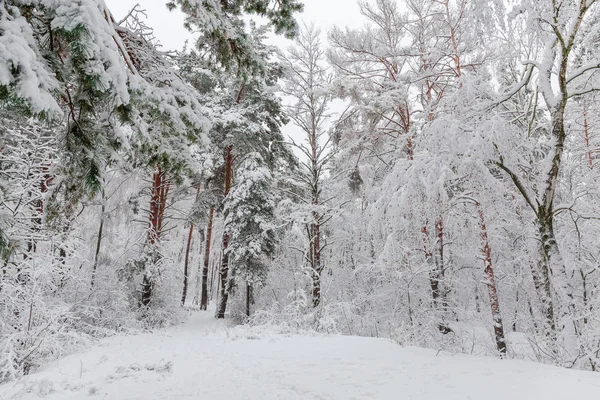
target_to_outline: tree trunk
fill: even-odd
[[[321,274],[323,268],[321,264],[321,253],[320,234],[319,213],[314,212],[314,222],[312,226],[312,238],[311,249],[313,253],[312,256],[313,280],[313,307],[317,307],[320,303],[321,299]]]
[[[250,283],[248,282],[247,281],[246,288],[246,316],[249,320],[250,314],[250,306],[252,302],[252,287]]]
[[[205,246],[205,251],[203,263],[202,276],[202,283],[201,302],[200,307],[203,311],[207,309],[208,301],[208,274],[209,268],[210,248],[212,237],[213,224],[214,214],[214,208],[211,207],[209,217]]]
[[[151,194],[149,218],[149,226],[147,239],[147,243],[151,248],[153,256],[152,262],[155,269],[160,261],[160,256],[157,250],[160,242],[164,219],[164,214],[170,185],[169,184],[164,173],[159,166],[153,176],[153,181]],[[146,267],[144,273],[141,294],[141,305],[147,306],[151,303],[155,283],[155,279],[153,271]]]
[[[573,289],[554,235],[552,217],[548,219],[544,219],[540,221],[539,230],[539,244],[538,248],[539,258],[539,268],[542,272],[542,278],[545,292],[554,293],[554,298],[558,303],[558,307],[554,307],[551,296],[549,300],[548,315],[551,309],[553,316],[552,321],[548,321],[550,328],[554,328],[554,332],[547,334],[552,338],[552,342],[557,340],[557,333],[561,333],[562,343],[553,343],[553,345],[557,346],[565,351],[567,357],[574,357],[577,353],[577,343],[575,323],[573,316],[575,306],[574,302]],[[559,349],[552,349],[556,353]]]
[[[552,292],[555,296],[554,301],[559,303],[553,309],[554,314],[558,311],[559,315],[554,315],[554,320],[558,325],[562,340],[558,347],[565,351],[567,358],[575,357],[577,353],[577,342],[574,316],[575,308],[573,288],[555,237],[553,228],[554,208],[554,199],[558,183],[559,174],[566,135],[564,124],[564,115],[566,103],[566,98],[552,112],[552,135],[556,141],[551,167],[548,173],[541,204],[538,208],[537,214],[538,230],[538,260],[539,268],[542,273],[543,284],[548,292]]]
[[[97,270],[98,265],[102,239],[103,235],[104,216],[106,209],[106,202],[104,188],[101,192],[102,196],[101,217],[98,231],[98,235],[96,245],[93,268],[92,267],[91,285],[92,289],[94,287]]]
[[[309,241],[311,251],[312,283],[312,287],[313,307],[318,307],[321,302],[321,275],[323,268],[321,254],[321,217],[317,210],[313,210],[313,220],[310,228]],[[317,208],[320,204],[320,194],[321,190],[320,185],[320,174],[318,149],[319,145],[318,140],[319,136],[318,131],[318,126],[313,116],[311,127],[309,134],[309,143],[311,147],[311,158],[310,162],[311,168],[310,173],[312,176],[311,193],[312,199],[312,205]]]
[[[443,313],[446,314],[449,306],[448,301],[448,291],[446,287],[444,287],[445,276],[444,253],[444,237],[443,220],[440,215],[436,223],[437,243],[437,256],[436,260],[437,274],[437,280],[440,287],[439,289],[440,303]]]
[[[592,151],[590,148],[590,142],[589,144],[590,139],[588,122],[587,117],[587,110],[584,104],[583,118],[584,116],[584,130],[586,146],[588,150],[587,155],[589,167],[591,169],[593,168],[593,164]]]
[[[426,263],[429,269],[429,279],[432,297],[432,303],[435,316],[437,320],[437,328],[443,335],[452,332],[451,328],[445,323],[443,315],[445,312],[445,308],[440,287],[440,283],[442,276],[439,268],[440,264],[434,260],[433,251],[432,253],[427,226],[423,226],[421,230],[423,235],[423,239]]]
[[[229,234],[224,233],[223,237],[222,250],[223,254],[222,258],[220,275],[221,281],[221,297],[216,318],[224,318],[226,310],[229,292],[228,283],[229,255],[227,251],[229,240]],[[232,171],[233,161],[232,146],[230,145],[226,147],[225,158],[225,180],[224,197],[226,197],[230,191],[232,180]]]
[[[194,287],[195,288],[194,295],[192,303],[195,306],[200,306],[201,296],[202,276],[203,262],[198,262],[197,267],[196,277],[196,281]],[[197,253],[200,255],[200,259],[202,259],[204,252],[205,234],[207,233],[203,230],[198,231],[199,235],[198,242],[202,244],[202,246]]]
[[[507,351],[505,336],[496,285],[491,256],[491,250],[489,243],[483,210],[480,204],[477,201],[476,205],[480,222],[480,234],[483,244],[482,252],[484,257],[484,273],[486,277],[486,286],[487,284],[491,309],[496,346],[498,351],[503,358],[506,355]]]
[[[185,255],[184,262],[184,268],[183,287],[182,294],[181,305],[184,306],[186,300],[188,287],[189,275],[189,257],[193,235],[194,225],[195,224],[191,223],[190,224],[188,235]]]
[[[214,259],[212,259],[210,269],[210,277],[209,281],[210,295],[209,301],[212,301],[215,294],[216,293],[218,298],[218,278],[215,278],[218,272],[216,270],[216,264]],[[219,260],[218,265],[220,266],[221,261],[220,257]]]
[[[184,306],[186,300],[188,287],[189,275],[189,258],[194,228],[194,224],[190,223],[187,243],[186,248],[184,263],[184,272],[183,287],[181,304]],[[197,188],[196,197],[195,196],[197,202],[200,192],[201,184],[199,183]]]

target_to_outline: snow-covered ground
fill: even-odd
[[[211,313],[194,313],[187,324],[149,334],[113,337],[84,353],[68,356],[21,380],[0,386],[0,399],[34,399],[69,400],[95,398],[120,400],[275,399],[369,399],[520,400],[542,399],[547,400],[591,399],[600,397],[600,374],[570,370],[530,362],[461,355],[438,354],[431,350],[401,347],[387,340],[337,336],[291,336],[268,334],[254,334],[244,329],[228,329],[213,319]]]

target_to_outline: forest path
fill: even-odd
[[[121,400],[280,399],[284,400],[305,399],[364,399],[525,400],[535,399],[558,400],[597,398],[600,391],[600,374],[569,370],[530,362],[461,355],[437,354],[432,350],[401,347],[387,340],[356,337],[277,335],[241,328],[228,329],[209,312],[197,312],[183,325],[150,333],[109,338],[84,353],[68,356],[19,381],[0,386],[0,399],[38,399],[63,400],[100,399]]]

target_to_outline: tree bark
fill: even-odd
[[[594,165],[593,164],[592,151],[590,148],[590,139],[588,122],[587,117],[587,110],[584,104],[583,118],[584,116],[584,130],[586,146],[588,150],[587,153],[589,168],[592,169]]]
[[[566,136],[564,124],[564,116],[567,99],[563,99],[552,113],[552,135],[556,141],[551,167],[547,175],[545,189],[542,200],[537,212],[538,232],[538,264],[540,269],[545,290],[554,294],[554,300],[558,302],[558,307],[553,306],[553,313],[559,312],[554,315],[554,322],[558,324],[558,329],[562,337],[562,343],[558,346],[567,352],[567,357],[573,357],[577,354],[575,321],[573,314],[575,310],[574,296],[572,284],[554,234],[553,222],[555,210],[554,205],[554,199],[556,192]],[[552,302],[552,296],[548,300]]]
[[[484,273],[486,277],[486,283],[488,290],[493,323],[493,327],[496,345],[498,351],[503,358],[506,355],[507,351],[503,322],[500,310],[500,306],[495,279],[491,256],[491,249],[489,243],[483,210],[480,204],[477,201],[476,206],[479,217],[480,229],[480,235],[483,245],[482,251],[484,258]]]
[[[222,248],[223,254],[222,258],[220,275],[221,279],[221,297],[216,317],[219,318],[224,318],[226,310],[229,292],[228,283],[229,255],[227,251],[229,240],[229,234],[224,233],[223,237]],[[226,147],[225,154],[225,177],[224,198],[228,195],[231,187],[232,179],[233,153],[232,155],[233,146],[230,145]]]
[[[321,264],[321,256],[320,231],[319,214],[316,212],[313,213],[314,222],[312,226],[312,232],[313,234],[311,247],[313,254],[312,260],[313,262],[312,269],[313,267],[313,307],[317,307],[321,301],[321,275],[323,267]]]
[[[156,266],[160,261],[160,257],[157,251],[160,242],[164,219],[164,214],[170,186],[164,173],[159,166],[153,176],[149,217],[149,226],[147,239],[147,243],[152,249],[153,258],[151,262]],[[151,303],[155,282],[155,278],[152,273],[147,267],[144,272],[141,293],[141,306],[147,306]]]
[[[184,262],[184,268],[183,287],[182,294],[181,305],[184,306],[186,300],[188,287],[189,275],[189,257],[191,246],[193,235],[194,224],[190,223],[188,235],[185,255]]]
[[[447,334],[453,331],[451,329],[443,319],[443,314],[445,311],[444,300],[442,297],[442,291],[440,288],[440,282],[443,278],[439,269],[440,264],[434,260],[433,251],[432,253],[429,237],[429,233],[426,225],[422,227],[421,231],[423,235],[423,240],[426,262],[429,269],[429,279],[432,297],[432,303],[438,330],[443,334]]]
[[[102,196],[101,217],[99,226],[95,252],[94,258],[94,262],[92,270],[91,283],[91,287],[93,288],[95,283],[95,279],[98,265],[102,239],[103,237],[104,216],[106,209],[106,202],[104,188],[101,192]]]
[[[201,302],[200,306],[201,310],[206,310],[208,303],[208,275],[209,267],[210,249],[212,237],[213,226],[214,212],[214,208],[211,207],[209,215],[209,219],[208,223],[206,239],[202,273],[202,283]]]
[[[194,228],[194,224],[190,223],[187,243],[186,248],[184,263],[184,272],[183,287],[181,304],[184,306],[186,300],[188,287],[189,277],[189,258]],[[197,202],[200,192],[201,184],[199,183],[197,188],[196,197],[195,196]]]
[[[246,288],[246,317],[249,318],[251,313],[250,307],[252,302],[252,287],[250,283],[248,282],[247,281]]]

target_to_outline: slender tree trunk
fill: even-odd
[[[312,230],[313,235],[312,239],[313,263],[313,307],[317,307],[320,303],[321,299],[321,274],[323,268],[321,264],[321,254],[320,233],[319,214],[316,212],[314,212],[313,217],[316,222],[313,223]]]
[[[214,208],[211,207],[209,215],[205,247],[205,251],[203,263],[202,276],[202,283],[201,302],[200,307],[203,311],[207,309],[208,301],[208,274],[209,268],[210,246],[212,238],[213,225],[214,213]]]
[[[249,318],[251,313],[250,307],[252,302],[252,287],[250,283],[248,282],[247,281],[246,288],[246,317]]]
[[[222,258],[220,253],[218,262],[213,258],[211,262],[210,273],[211,273],[210,284],[210,297],[209,302],[213,300],[213,298],[218,298],[219,294],[220,271],[218,270],[220,267]]]
[[[313,307],[317,307],[321,302],[321,276],[323,268],[321,254],[321,216],[317,210],[313,210],[313,220],[311,226],[311,231],[309,235],[311,253],[312,271],[312,286]],[[311,115],[311,126],[309,134],[309,144],[311,148],[310,173],[312,177],[311,193],[312,199],[312,204],[316,209],[320,204],[320,195],[321,191],[320,182],[321,178],[319,164],[319,134],[316,116],[313,112]]]
[[[446,314],[449,306],[448,301],[448,292],[447,287],[444,287],[445,277],[444,247],[444,231],[443,220],[440,215],[436,223],[437,243],[437,254],[436,265],[437,269],[438,283],[440,287],[439,291],[440,299],[440,304],[442,308],[442,312]]]
[[[164,219],[164,214],[170,186],[163,171],[159,166],[153,176],[153,181],[151,194],[149,220],[149,225],[147,241],[148,245],[152,247],[153,258],[152,262],[155,268],[160,261],[160,257],[158,251],[158,247],[160,242]],[[151,303],[155,282],[155,277],[153,271],[146,267],[143,278],[141,294],[141,305],[147,306]]]
[[[503,322],[500,310],[500,307],[491,256],[491,249],[489,243],[483,210],[480,203],[476,203],[477,210],[480,222],[480,234],[483,244],[482,252],[484,257],[484,273],[486,277],[486,286],[487,284],[493,323],[493,327],[497,349],[501,356],[505,357],[507,350]]]
[[[439,309],[439,299],[440,295],[439,286],[439,278],[437,273],[437,269],[435,268],[433,258],[433,254],[430,248],[429,235],[427,227],[423,226],[421,230],[423,235],[424,249],[426,262],[429,268],[429,277],[433,303],[435,310]]]
[[[434,258],[431,248],[427,226],[426,225],[422,227],[421,231],[423,235],[423,239],[426,263],[427,263],[429,270],[429,279],[432,296],[432,303],[435,316],[437,320],[437,329],[443,334],[447,334],[453,331],[451,329],[444,320],[445,307],[444,304],[443,292],[440,287],[440,282],[443,278],[439,268],[440,264]]]
[[[106,205],[105,192],[103,188],[101,192],[102,197],[101,214],[99,227],[94,258],[94,262],[92,270],[91,283],[91,287],[94,287],[97,270],[98,265],[99,261],[99,257],[103,235],[104,217],[106,210]]]
[[[187,243],[186,248],[184,263],[184,272],[183,287],[181,304],[184,306],[186,300],[188,287],[189,275],[189,258],[194,228],[194,224],[190,223]],[[201,186],[200,182],[198,185],[195,199],[197,202],[200,192]]]
[[[194,295],[193,302],[193,306],[200,306],[201,297],[202,275],[203,266],[203,262],[198,262],[197,267],[196,278]],[[207,233],[203,230],[199,230],[199,237],[198,242],[202,244],[202,246],[197,253],[200,255],[200,259],[202,259],[204,252],[205,234]]]
[[[518,314],[518,307],[515,307],[514,312],[513,319],[511,327],[512,328],[512,332],[517,332],[517,328]],[[515,304],[519,304],[520,297],[519,294],[519,289],[517,288],[515,292]]]
[[[189,258],[192,240],[193,236],[194,224],[190,223],[185,254],[184,263],[184,268],[183,287],[182,294],[181,305],[184,306],[186,300],[188,287],[189,275]]]
[[[216,318],[224,318],[226,310],[229,292],[228,283],[229,259],[229,255],[227,251],[229,240],[229,235],[225,233],[223,236],[222,250],[223,252],[220,276],[221,274],[221,297],[219,306]],[[232,179],[233,156],[232,152],[233,148],[230,144],[226,149],[225,156],[225,179],[224,198],[228,195],[231,187]]]
[[[584,116],[584,129],[586,146],[588,150],[587,153],[588,163],[591,170],[593,166],[592,150],[590,149],[590,145],[589,141],[590,139],[588,122],[587,117],[587,110],[584,104],[583,118]]]

